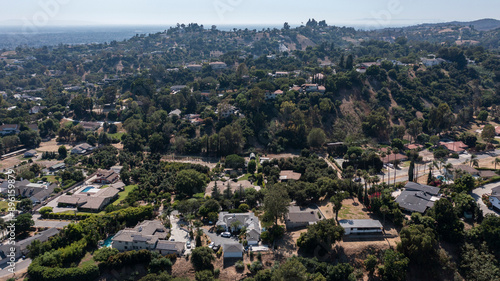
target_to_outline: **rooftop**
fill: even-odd
[[[383,228],[382,224],[378,220],[366,219],[354,219],[348,220],[344,219],[339,221],[340,226],[344,228]]]

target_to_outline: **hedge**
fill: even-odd
[[[80,267],[65,268],[57,267],[53,267],[41,266],[39,263],[39,259],[35,259],[28,268],[29,279],[35,281],[56,281],[79,280],[94,280],[99,277],[100,274],[98,266],[94,264],[87,265]]]

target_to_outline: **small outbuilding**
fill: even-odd
[[[231,258],[242,258],[243,256],[243,250],[244,250],[242,245],[238,243],[228,243],[222,245],[223,249],[223,255],[224,259]]]
[[[374,234],[381,234],[383,231],[383,227],[379,220],[365,219],[354,219],[352,220],[340,220],[339,223],[345,230],[345,235],[353,235]]]

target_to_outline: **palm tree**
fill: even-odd
[[[451,163],[448,163],[442,167],[446,170],[444,171],[449,171],[446,173],[444,173],[445,178],[448,179],[447,175],[448,175],[453,166]]]
[[[471,167],[474,166],[475,159],[476,161],[477,159],[477,155],[473,154],[472,153],[469,161],[469,163]]]
[[[390,209],[385,205],[384,205],[380,207],[380,212],[382,213],[383,217],[383,224],[385,227],[385,221],[386,213],[387,215],[390,211]]]
[[[493,162],[494,162],[495,167],[495,171],[497,168],[496,167],[499,162],[500,164],[500,158],[496,157],[498,158],[495,158]]]
[[[394,164],[393,162],[394,168],[394,186],[396,182],[396,156],[399,152],[399,149],[397,148],[393,148],[394,158]]]
[[[479,168],[479,160],[477,159],[475,159],[471,161],[472,163],[471,167],[472,166],[474,166]]]

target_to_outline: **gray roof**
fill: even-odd
[[[424,213],[427,209],[427,208],[431,208],[435,202],[431,201],[432,195],[428,193],[420,191],[409,191],[405,190],[397,197],[395,201],[403,208],[409,211],[416,212]]]
[[[344,219],[339,221],[340,226],[344,228],[383,228],[382,224],[378,220],[366,219],[358,219],[348,220]]]
[[[225,252],[243,252],[244,249],[242,245],[238,243],[227,243],[222,245],[224,253]]]
[[[303,209],[303,210],[296,206],[291,206],[290,205],[288,214],[286,216],[286,221],[289,221],[294,223],[309,222],[315,222],[319,221],[319,218],[316,211],[311,209]]]
[[[176,251],[180,253],[184,250],[184,242],[169,241],[163,240],[159,240],[156,246],[157,251],[158,250],[165,250]]]
[[[254,229],[251,229],[247,231],[246,236],[247,240],[256,241],[260,240],[260,234],[261,234],[258,230]]]
[[[427,185],[420,184],[413,182],[409,182],[405,185],[405,189],[411,191],[423,191],[430,194],[434,195],[438,195],[440,190],[440,188]]]

